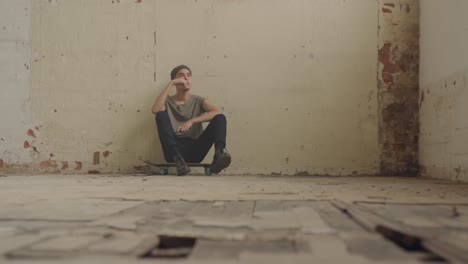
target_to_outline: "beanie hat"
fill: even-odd
[[[192,73],[191,69],[188,66],[184,65],[180,65],[176,67],[171,71],[170,76],[171,76],[171,80],[175,79],[178,72],[183,69],[186,69]]]

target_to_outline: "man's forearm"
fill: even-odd
[[[173,84],[173,83],[171,80],[169,83],[160,94],[156,99],[152,107],[152,112],[155,114],[160,111],[166,110],[165,109],[164,104],[170,89],[172,88]]]
[[[198,117],[191,120],[194,123],[199,123],[208,122],[212,120],[215,116],[222,113],[221,111],[209,111],[211,112],[207,112]]]

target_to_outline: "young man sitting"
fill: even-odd
[[[171,80],[156,99],[151,110],[156,116],[156,123],[159,137],[166,162],[175,162],[178,176],[189,174],[190,169],[186,163],[201,163],[214,143],[215,148],[215,154],[210,168],[212,173],[217,174],[230,165],[231,157],[229,153],[226,149],[226,128],[227,124],[226,117],[222,114],[220,109],[203,97],[192,94],[190,92],[192,84],[192,72],[188,66],[180,65],[171,71]],[[168,97],[169,92],[175,85],[177,94]],[[209,122],[209,125],[203,130],[202,122]]]

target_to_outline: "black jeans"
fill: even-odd
[[[214,117],[198,139],[176,137],[171,124],[167,111],[162,111],[157,113],[155,118],[160,141],[166,162],[174,162],[173,158],[175,153],[178,151],[182,156],[186,162],[193,163],[201,163],[213,145],[224,147],[226,144],[227,123],[226,118],[223,114],[219,114]]]

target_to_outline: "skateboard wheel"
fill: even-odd
[[[211,171],[209,167],[206,167],[204,168],[205,172],[206,177],[207,176],[211,176],[212,175]]]
[[[168,175],[168,169],[166,168],[160,168],[160,175]]]

